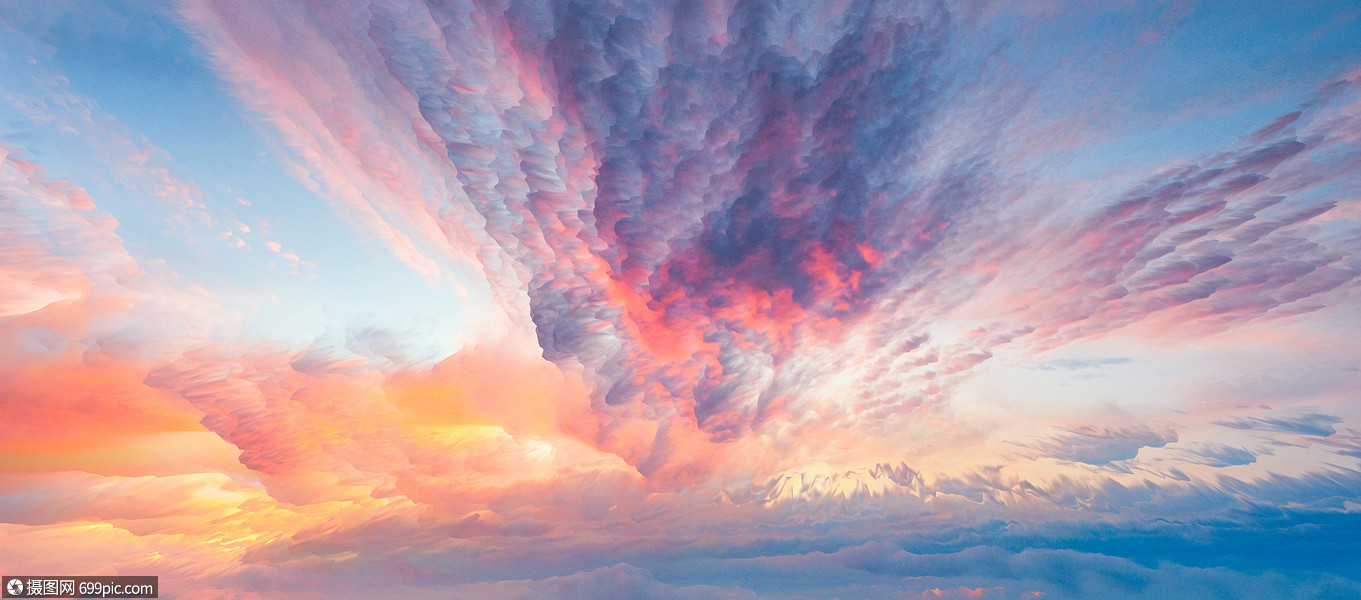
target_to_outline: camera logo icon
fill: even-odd
[[[9,595],[16,596],[21,595],[24,589],[24,585],[21,579],[11,579],[6,586],[6,589]]]

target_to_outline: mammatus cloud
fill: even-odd
[[[1361,71],[1343,69],[1231,118],[1235,134],[1132,153],[1093,176],[1073,150],[1100,155],[1131,126],[1092,116],[1112,101],[1060,92],[1096,88],[1092,73],[1118,73],[1103,95],[1154,94],[1128,57],[1080,48],[1074,63],[1016,30],[1082,26],[1085,13],[937,3],[220,2],[185,0],[166,13],[133,14],[181,35],[183,48],[215,76],[223,98],[258,128],[260,169],[283,172],[340,219],[282,233],[269,224],[305,219],[289,202],[212,204],[188,174],[228,177],[205,167],[180,167],[54,72],[80,66],[50,41],[83,29],[46,14],[6,11],[12,23],[50,23],[13,46],[35,56],[7,79],[48,82],[42,93],[3,96],[18,117],[90,146],[110,172],[109,200],[49,174],[14,141],[0,145],[0,400],[5,408],[0,523],[14,572],[157,572],[163,589],[193,597],[570,597],[1289,598],[1354,596],[1361,574],[1346,563],[1361,493],[1353,344],[1361,247],[1358,200]],[[340,305],[386,284],[326,266],[320,255],[358,248],[417,278],[400,293],[421,298],[452,296],[474,339],[453,354],[428,359],[422,336],[390,327],[384,316],[331,322],[310,341],[257,324],[327,319],[327,307],[284,304],[279,296],[317,294]],[[250,247],[313,279],[248,290],[217,254],[204,253],[183,276],[166,266],[164,234],[119,221],[116,208],[151,200],[198,228],[227,231],[223,252]],[[1155,54],[1206,8],[1110,13],[1137,25],[1092,45]],[[1231,548],[1291,545],[1304,562]],[[1191,99],[1222,109],[1213,86]],[[212,145],[183,124],[173,135]]]

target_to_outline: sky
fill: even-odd
[[[103,2],[0,0],[0,570],[6,575],[158,575],[162,598],[678,598],[1336,599],[1361,597],[1361,70],[1361,8],[1353,2],[872,2],[856,0],[400,0]]]

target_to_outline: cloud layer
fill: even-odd
[[[6,66],[0,152],[0,523],[7,573],[155,573],[173,597],[751,598],[756,597],[994,598],[1345,598],[1361,592],[1350,544],[1361,508],[1361,415],[1355,403],[1361,240],[1361,58],[1317,50],[1356,39],[1355,14],[1326,7],[1277,21],[1302,32],[1295,51],[1262,49],[1260,72],[1200,76],[1165,62],[1183,54],[1197,69],[1215,66],[1214,30],[1268,35],[1199,5],[1105,9],[924,2],[222,2],[187,0],[161,13],[137,7],[4,8]],[[235,115],[195,124],[120,103],[128,90],[176,103],[146,72],[168,55],[202,96],[191,110]],[[109,47],[125,55],[126,74],[88,68]],[[1329,72],[1295,77],[1293,60],[1330,59]]]

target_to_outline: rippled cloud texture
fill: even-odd
[[[164,598],[1361,598],[1361,13],[1353,4],[775,1],[405,0],[262,2],[187,0],[173,4],[0,1],[0,565],[7,574],[159,574]]]

